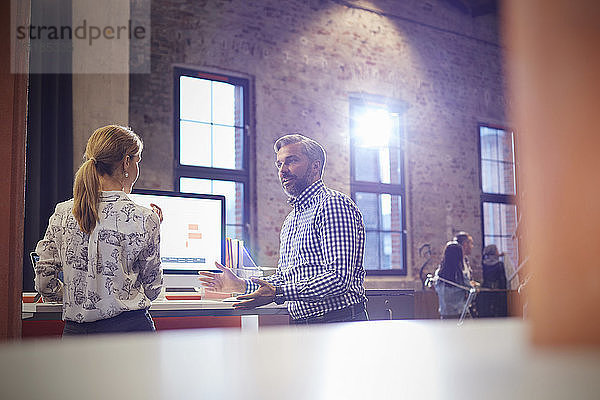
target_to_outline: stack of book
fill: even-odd
[[[245,247],[243,241],[231,238],[226,238],[225,243],[225,265],[228,267],[233,269],[237,276],[243,278],[258,277],[262,277],[263,273],[262,269],[258,267]]]

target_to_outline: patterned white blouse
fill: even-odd
[[[40,257],[35,268],[35,288],[49,301],[63,301],[63,319],[78,322],[90,322],[115,316],[125,311],[149,308],[152,300],[158,297],[162,284],[162,276],[159,247],[160,237],[160,222],[156,212],[136,204],[122,191],[103,191],[100,196],[98,210],[99,220],[90,235],[82,232],[72,213],[73,199],[58,204],[50,220],[44,238],[37,244],[36,251]],[[63,281],[58,276],[63,271]]]

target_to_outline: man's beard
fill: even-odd
[[[294,175],[288,175],[283,178],[294,178],[294,182],[286,188],[282,183],[282,187],[285,193],[289,196],[294,197],[298,197],[311,183],[310,169],[307,169],[306,173],[302,177],[298,177]]]

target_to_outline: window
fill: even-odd
[[[396,102],[372,96],[362,95],[350,98],[351,174],[351,188],[352,196],[363,215],[366,233],[364,267],[369,275],[386,274],[406,274],[406,245],[404,193],[405,189],[403,161],[404,157],[402,141],[403,135],[403,118],[400,112],[405,108]]]
[[[517,224],[516,190],[515,149],[513,131],[502,128],[480,125],[479,129],[480,135],[481,183],[482,230],[484,236],[483,245],[496,244],[500,252],[504,252],[510,259],[514,266],[518,266],[518,244],[514,237]]]
[[[174,81],[175,117],[175,190],[183,192],[225,195],[226,199],[226,236],[248,241],[248,186],[249,182],[247,133],[248,103],[248,80],[206,73],[191,70],[176,68]]]

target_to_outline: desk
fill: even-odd
[[[238,327],[255,330],[261,325],[274,325],[288,323],[288,313],[285,305],[277,305],[273,303],[253,310],[237,310],[232,307],[233,302],[226,302],[215,300],[163,300],[153,302],[150,311],[153,319],[158,330],[190,328]],[[22,303],[22,310],[23,327],[24,337],[31,337],[50,336],[60,336],[63,325],[61,319],[62,305],[49,303]]]
[[[403,289],[366,289],[368,315],[370,320],[413,319],[415,315],[415,291]]]
[[[259,325],[264,325],[288,323],[289,315],[286,306],[273,303],[251,310],[237,310],[233,308],[232,303],[214,300],[165,300],[154,302],[149,310],[158,330],[207,327],[240,327],[244,330],[258,330]],[[269,318],[278,316],[282,318]]]
[[[378,399],[579,399],[597,399],[600,392],[600,351],[544,351],[532,349],[528,344],[529,326],[520,319],[467,321],[459,328],[454,321],[376,321],[316,326],[269,327],[256,332],[227,329],[168,331],[140,334],[34,340],[0,345],[0,399],[103,399],[108,398],[145,399]]]

